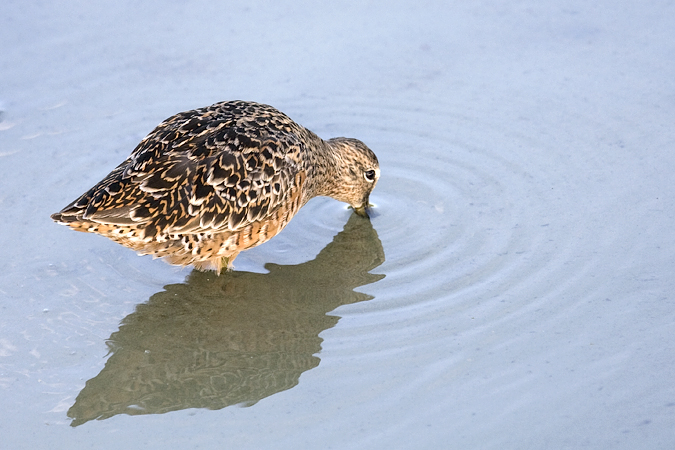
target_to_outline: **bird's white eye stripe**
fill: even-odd
[[[364,177],[365,177],[367,181],[371,182],[374,181],[377,175],[377,171],[372,169],[365,172],[364,173]]]

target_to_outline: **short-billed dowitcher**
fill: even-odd
[[[324,140],[271,106],[246,101],[228,101],[174,115],[161,123],[139,143],[130,156],[101,181],[61,211],[50,216],[56,221],[79,231],[101,234],[142,254],[150,254],[177,265],[192,265],[201,270],[213,269],[219,273],[224,264],[229,268],[239,252],[266,242],[280,232],[303,205],[316,196],[328,196],[351,205],[357,213],[367,216],[369,196],[380,176],[378,160],[373,152],[359,140],[342,137]]]

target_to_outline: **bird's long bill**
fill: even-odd
[[[369,211],[368,213],[369,205],[369,198],[366,198],[359,207],[353,207],[355,213],[363,217],[369,218]]]

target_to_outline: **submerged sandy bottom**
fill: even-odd
[[[675,359],[674,204],[675,31],[671,25],[675,7],[664,2],[577,3],[379,4],[249,3],[246,7],[204,2],[25,5],[6,1],[0,8],[0,204],[3,258],[0,274],[0,433],[7,448],[368,448],[668,448],[675,444]],[[176,268],[134,253],[100,237],[76,233],[52,223],[48,217],[109,173],[158,122],[179,111],[236,98],[270,103],[323,137],[350,136],[364,140],[379,156],[383,175],[371,199],[376,204],[371,222],[352,217],[346,207],[326,198],[311,201],[279,237],[237,257],[236,272],[219,277]]]

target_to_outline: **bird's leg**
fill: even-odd
[[[226,271],[232,271],[234,267],[233,264],[234,259],[236,258],[239,252],[235,252],[237,253],[234,253],[229,256],[220,258],[219,265],[217,272],[221,273],[223,267],[224,267]]]

